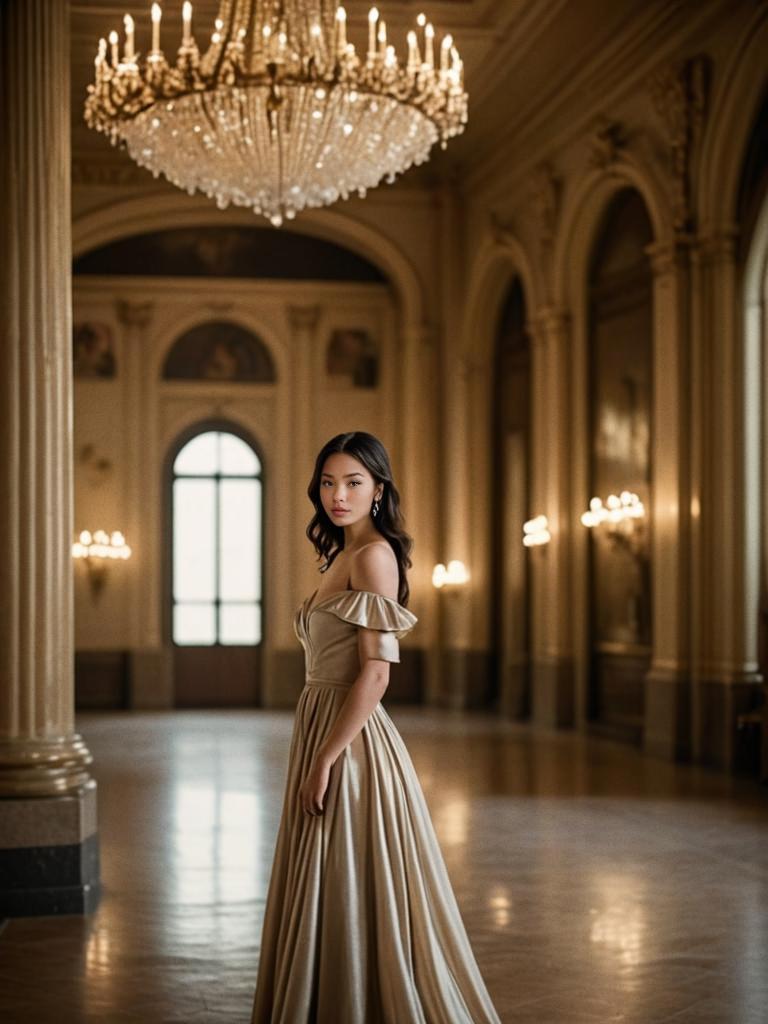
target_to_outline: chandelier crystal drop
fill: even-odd
[[[207,50],[201,54],[193,34],[191,2],[183,4],[183,37],[173,64],[160,47],[161,7],[152,4],[152,46],[144,58],[135,51],[135,25],[130,14],[124,16],[125,38],[121,56],[117,31],[99,42],[94,83],[88,86],[84,117],[88,125],[106,134],[114,145],[124,145],[135,162],[190,193],[201,190],[223,209],[230,204],[249,207],[278,226],[304,208],[327,205],[355,193],[360,194],[427,160],[432,146],[462,132],[467,121],[467,97],[463,82],[463,64],[449,34],[437,44],[433,26],[420,14],[416,30],[407,33],[408,61],[399,63],[377,8],[369,10],[367,52],[361,58],[348,38],[345,8],[334,9],[326,0],[222,0]]]

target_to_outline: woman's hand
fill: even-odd
[[[314,815],[319,815],[323,812],[324,799],[329,781],[331,762],[323,758],[316,758],[313,762],[307,776],[300,789],[300,798],[302,807],[305,812]]]

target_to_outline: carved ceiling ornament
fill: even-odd
[[[597,121],[590,137],[590,166],[608,172],[615,166],[627,144],[626,134],[623,126],[620,122],[611,120],[602,115]]]
[[[489,227],[494,243],[500,246],[511,246],[516,240],[516,234],[512,222],[504,219],[496,212],[492,211],[489,217]]]
[[[669,65],[652,77],[650,84],[652,101],[665,126],[669,151],[669,172],[672,188],[674,228],[678,231],[690,230],[695,213],[692,207],[692,159],[703,128],[709,90],[711,59],[706,55],[698,55],[692,58]]]

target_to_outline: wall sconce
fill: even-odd
[[[441,562],[434,567],[432,575],[432,583],[436,588],[441,589],[447,586],[451,588],[465,584],[469,579],[469,574],[463,562],[459,560],[453,560],[449,562],[447,567]]]
[[[635,557],[639,557],[644,553],[645,525],[643,521],[646,509],[636,493],[623,490],[619,496],[613,494],[609,495],[604,505],[600,498],[594,496],[590,501],[590,509],[581,515],[581,522],[589,528],[602,527],[613,544],[624,548]]]
[[[548,518],[544,515],[540,515],[523,523],[523,544],[527,547],[546,545],[551,539],[551,535],[548,529]]]
[[[131,548],[126,544],[123,534],[118,531],[108,534],[102,530],[97,530],[92,534],[87,530],[80,533],[78,542],[73,543],[72,554],[74,558],[83,559],[87,570],[92,599],[96,600],[105,584],[109,560],[130,558]]]

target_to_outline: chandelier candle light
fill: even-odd
[[[84,117],[89,126],[105,133],[113,144],[123,144],[136,162],[188,192],[203,191],[223,209],[231,204],[249,207],[278,226],[304,208],[323,206],[395,179],[395,175],[426,161],[435,141],[445,148],[448,139],[462,132],[467,121],[467,97],[463,83],[463,64],[450,34],[443,37],[436,62],[434,28],[421,13],[415,31],[407,32],[408,60],[401,66],[388,39],[386,24],[375,7],[369,11],[367,55],[360,57],[347,37],[346,8],[335,9],[325,0],[222,0],[207,50],[201,54],[192,30],[192,3],[182,5],[183,37],[174,62],[169,62],[160,46],[162,12],[159,3],[151,5],[152,48],[144,58],[135,49],[135,25],[130,13],[124,16],[125,40],[121,59],[117,31],[99,41],[94,83],[88,86]]]

